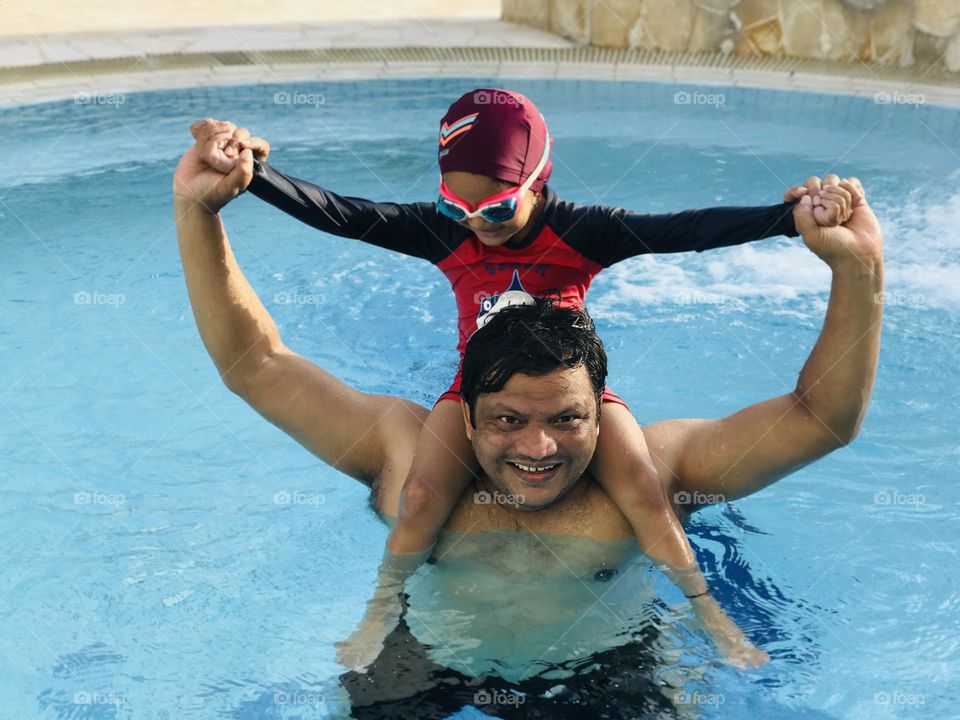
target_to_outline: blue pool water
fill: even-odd
[[[196,118],[230,118],[271,140],[273,165],[346,194],[407,202],[435,197],[435,126],[449,102],[480,80],[273,85],[127,95],[122,103],[57,103],[0,110],[0,134],[10,139],[0,169],[0,560],[0,716],[32,718],[304,718],[358,716],[513,716],[521,697],[531,713],[552,689],[557,705],[544,717],[948,718],[960,714],[958,614],[958,312],[960,302],[960,111],[828,96],[608,82],[499,81],[535,99],[555,136],[553,187],[566,199],[653,211],[777,202],[785,186],[830,169],[860,176],[886,229],[888,302],[879,378],[863,431],[856,443],[743,501],[696,515],[689,530],[718,597],[773,661],[751,674],[722,665],[676,590],[640,563],[608,582],[544,570],[543,553],[529,547],[530,568],[424,568],[411,595],[401,659],[360,683],[335,662],[334,643],[350,634],[369,595],[387,531],[368,508],[366,488],[321,464],[224,389],[201,345],[187,300],[172,222],[171,176]],[[829,273],[797,240],[781,239],[699,255],[636,258],[600,275],[587,299],[612,358],[610,382],[644,422],[666,417],[717,417],[791,388],[823,320]],[[425,263],[317,233],[247,196],[224,211],[239,263],[275,318],[288,345],[360,389],[401,394],[428,405],[447,384],[455,363],[454,301],[441,273]],[[722,94],[724,103],[676,103],[676,92]],[[323,95],[315,104],[276,104],[279,92]],[[571,539],[550,540],[586,557],[595,549]]]

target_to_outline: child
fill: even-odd
[[[457,299],[461,358],[467,340],[493,309],[525,296],[559,295],[560,305],[581,307],[593,275],[617,262],[639,254],[706,250],[779,235],[796,236],[790,202],[772,206],[691,210],[675,214],[643,215],[612,207],[576,205],[562,200],[546,185],[552,170],[550,138],[543,117],[528,98],[502,89],[477,89],[462,96],[449,108],[440,125],[438,158],[442,177],[437,203],[380,203],[339,195],[283,174],[257,159],[250,192],[315,228],[432,261],[449,278]],[[622,400],[608,388],[604,392],[597,449],[590,470],[630,522],[642,550],[663,568],[690,598],[707,593],[688,540],[675,517],[645,443],[643,432]],[[387,541],[388,554],[400,560],[401,578],[427,556],[447,518],[476,471],[476,462],[464,430],[458,372],[447,392],[442,394],[425,422],[401,498],[400,513]],[[548,481],[552,471],[550,457],[531,457],[512,465],[520,479],[532,485]],[[244,143],[245,132],[232,149],[250,147],[264,160],[269,146]],[[671,531],[664,535],[659,517],[666,511],[673,519]],[[797,200],[806,189],[792,189],[784,199]]]

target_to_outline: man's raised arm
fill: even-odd
[[[274,322],[238,266],[218,212],[248,184],[253,165],[252,152],[246,148],[228,174],[219,172],[200,159],[195,145],[181,159],[174,178],[175,218],[186,283],[200,335],[225,384],[267,418],[332,466],[367,483],[376,477],[389,459],[395,461],[404,453],[412,454],[424,410],[401,399],[359,393],[284,346]]]
[[[658,423],[645,429],[650,447],[664,476],[673,478],[670,494],[681,517],[706,503],[734,500],[760,490],[785,475],[851,441],[859,431],[870,398],[877,367],[881,335],[883,274],[882,235],[879,223],[863,197],[863,189],[855,179],[842,183],[834,175],[824,180],[849,192],[855,207],[850,221],[842,226],[830,228],[818,226],[813,217],[811,199],[806,197],[794,208],[796,225],[809,249],[827,263],[832,271],[832,284],[828,309],[821,334],[800,374],[795,391],[752,406],[722,420],[687,420]]]

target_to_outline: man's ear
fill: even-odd
[[[472,441],[472,437],[474,429],[471,422],[469,406],[465,400],[461,399],[461,407],[465,425],[465,429],[467,438]]]

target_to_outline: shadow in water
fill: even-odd
[[[668,697],[672,690],[655,677],[663,662],[651,648],[659,632],[652,624],[638,631],[632,643],[546,669],[537,675],[518,682],[511,682],[497,676],[470,677],[439,665],[429,659],[426,647],[413,636],[404,619],[387,639],[384,649],[365,675],[351,671],[340,676],[340,683],[348,693],[352,706],[352,717],[362,720],[385,718],[445,718],[467,706],[472,706],[491,716],[501,718],[521,718],[577,719],[589,717],[644,719],[675,718],[678,713]]]

